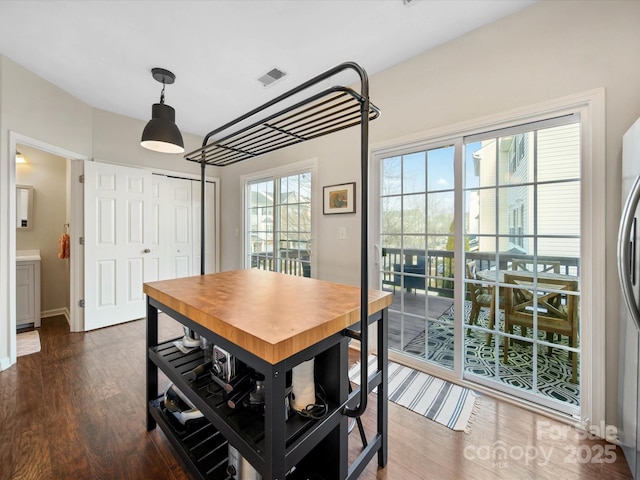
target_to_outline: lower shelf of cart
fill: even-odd
[[[193,474],[200,479],[214,479],[218,480],[229,478],[227,474],[228,458],[228,441],[208,421],[202,420],[187,422],[187,425],[183,425],[169,413],[167,414],[161,399],[150,402],[150,412],[153,417],[180,456],[190,468]]]
[[[150,412],[174,448],[189,468],[196,478],[206,480],[232,480],[236,477],[228,475],[228,465],[229,443],[213,425],[204,419],[196,421],[183,425],[164,408],[162,397],[150,402]],[[293,468],[287,475],[286,480],[325,480],[317,473],[311,473],[300,468]]]
[[[187,354],[180,352],[171,341],[151,349],[149,353],[151,358],[168,376],[175,383],[185,392],[191,391],[207,404],[201,410],[216,425],[224,430],[223,425],[228,426],[233,432],[228,432],[230,441],[236,436],[261,456],[265,446],[265,435],[264,408],[247,407],[242,405],[234,409],[228,406],[223,390],[217,383],[212,380],[210,375],[204,375],[193,382],[186,385],[183,375],[195,367],[203,363],[203,353],[199,348]],[[304,433],[313,428],[318,421],[291,412],[285,426],[286,447],[289,448],[304,440]],[[328,404],[328,415],[336,411],[337,405]],[[313,447],[301,448],[300,452],[307,452]],[[283,397],[283,410],[285,407],[285,398]]]

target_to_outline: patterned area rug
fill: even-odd
[[[35,353],[39,352],[41,348],[39,333],[37,330],[33,330],[27,332],[16,334],[16,345],[17,353],[16,353],[18,357]]]
[[[469,433],[471,422],[478,408],[477,402],[479,395],[468,389],[401,365],[388,361],[388,384],[389,400],[453,430]],[[349,370],[349,379],[359,385],[360,375],[360,364],[358,363]],[[368,359],[368,367],[370,371],[375,370],[376,356],[370,355]]]
[[[486,333],[472,331],[465,339],[465,371],[484,377],[489,377],[513,387],[529,391],[533,391],[533,377],[532,373],[533,357],[531,346],[514,343],[509,349],[509,364],[504,364],[502,360],[503,345],[501,341],[498,350],[499,363],[495,362],[495,339],[490,345],[486,345]],[[555,348],[550,355],[545,347],[541,347],[537,355],[538,369],[537,388],[539,393],[559,401],[578,406],[580,405],[579,378],[576,384],[571,383],[571,363],[566,352]],[[453,369],[453,306],[438,319],[440,323],[430,323],[426,359]],[[404,351],[425,359],[425,332],[423,331],[405,346]],[[488,325],[488,311],[482,308],[477,322],[484,327]],[[465,302],[465,318],[467,318],[471,307],[470,302]],[[567,345],[565,336],[561,344]]]

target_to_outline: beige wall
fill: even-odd
[[[621,136],[640,113],[640,64],[637,60],[637,49],[640,44],[640,1],[542,1],[524,10],[371,77],[371,97],[384,113],[371,125],[371,142],[374,146],[433,129],[601,87],[606,87],[606,158],[594,159],[607,164],[606,191],[607,291],[603,293],[607,299],[607,422],[615,424],[619,293],[615,259],[616,235],[620,210]],[[0,201],[6,202],[9,194],[5,184],[8,170],[7,131],[12,130],[100,160],[193,172],[194,166],[183,160],[146,152],[136,145],[143,123],[91,108],[0,56]],[[317,186],[353,181],[359,178],[357,128],[271,154],[260,159],[220,169],[221,184],[221,264],[223,271],[242,266],[241,240],[234,233],[242,230],[240,175],[310,158],[318,158]],[[318,278],[356,284],[359,280],[359,214],[354,215],[320,216],[313,249],[319,260]],[[7,273],[5,254],[12,245],[3,241],[0,259],[0,305],[7,305]],[[5,240],[9,232],[4,209],[0,213],[0,236]],[[8,324],[6,307],[1,307],[0,332],[6,334]],[[0,335],[0,359],[7,355],[8,348],[5,335]],[[347,240],[338,240],[339,227],[347,228]],[[185,137],[185,142],[197,148],[198,139]],[[321,187],[315,200],[321,202]]]
[[[68,150],[90,157],[92,148],[92,107],[70,95],[1,55],[2,71],[2,107],[0,114],[3,120],[2,140],[4,145],[7,140],[8,131],[13,131]],[[5,149],[2,153],[3,157],[9,153]]]
[[[28,160],[27,164],[16,166],[16,184],[31,185],[34,189],[33,222],[31,230],[17,230],[16,235],[16,250],[39,249],[41,257],[41,310],[45,315],[51,311],[61,311],[69,308],[69,259],[58,259],[58,240],[63,230],[64,223],[68,223],[66,214],[67,210],[66,200],[67,192],[67,170],[66,159],[19,144],[18,149]]]

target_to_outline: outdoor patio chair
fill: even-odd
[[[394,273],[394,294],[395,292],[395,286],[403,286],[407,291],[416,290],[425,290],[425,256],[418,256],[417,264],[404,264],[396,263],[393,265]]]
[[[476,274],[477,268],[475,259],[466,263],[466,275],[467,279],[473,282],[467,282],[467,286],[472,306],[469,317],[469,324],[474,325],[476,324],[481,308],[489,308],[488,328],[494,330],[495,317],[494,302],[493,296],[495,287],[487,286],[474,282],[479,280]],[[487,333],[487,346],[491,343],[492,337],[492,333]]]
[[[533,264],[533,260],[521,259],[513,259],[511,263],[511,269],[516,271],[534,272]],[[549,262],[538,262],[537,267],[537,272],[543,272],[560,273],[560,261],[551,261]],[[527,336],[527,331],[526,327],[521,327],[522,331],[522,336]]]
[[[534,320],[534,311],[537,317],[537,329],[546,332],[548,342],[553,340],[552,334],[568,336],[568,345],[576,348],[578,341],[578,300],[576,295],[563,292],[578,292],[578,280],[572,277],[562,278],[552,278],[541,280],[535,285],[535,297],[533,278],[529,275],[505,274],[504,279],[506,285],[504,302],[505,332],[513,334],[513,328],[516,324],[522,328],[533,328]],[[569,351],[569,357],[572,361],[572,370],[571,383],[577,383],[577,356]],[[504,363],[508,363],[508,353],[510,338],[505,336],[503,349]]]

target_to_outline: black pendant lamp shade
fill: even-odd
[[[152,72],[154,79],[163,84],[160,102],[152,105],[152,118],[147,124],[142,134],[141,145],[145,148],[155,151],[166,153],[184,153],[184,144],[182,136],[178,128],[175,123],[175,112],[174,108],[164,103],[164,89],[165,85],[174,83],[175,79],[175,75],[169,71],[161,68],[153,68]]]

